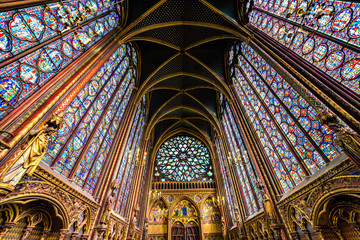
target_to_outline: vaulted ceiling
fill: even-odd
[[[149,119],[147,137],[153,136],[156,142],[173,134],[184,132],[210,140],[212,130],[218,127],[218,115],[217,111],[218,101],[218,92],[228,94],[228,87],[225,81],[225,53],[230,43],[234,40],[243,40],[247,38],[248,34],[238,22],[238,4],[236,0],[209,1],[195,0],[164,0],[160,1],[150,0],[130,0],[129,5],[129,12],[127,25],[121,32],[122,38],[126,41],[136,42],[140,53],[140,73],[139,98],[147,93],[149,101]]]

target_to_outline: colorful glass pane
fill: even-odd
[[[71,58],[72,56],[73,58],[74,51],[70,45],[71,44],[66,43],[68,42],[63,42],[62,47],[63,52],[66,56]]]
[[[38,61],[38,66],[41,71],[46,72],[55,72],[59,69],[61,64],[63,60],[63,58],[62,54],[59,50],[47,48],[41,53],[39,58]]]
[[[7,77],[0,79],[0,94],[2,98],[1,100],[0,101],[4,101],[2,99],[3,99],[11,104],[13,104],[18,96],[18,95],[21,90],[21,86],[19,81],[13,78]]]
[[[0,62],[7,60],[11,62],[0,69],[0,78],[11,77],[20,80],[21,87],[15,102],[10,103],[2,102],[0,112],[0,119],[5,116],[19,106],[19,104],[31,96],[52,78],[61,70],[67,66],[78,57],[86,50],[115,28],[119,21],[119,15],[113,12],[111,4],[108,6],[103,5],[102,0],[81,1],[79,0],[70,0],[65,3],[57,2],[15,10],[0,12]],[[103,29],[102,36],[95,34],[93,30],[95,26],[98,22],[102,23],[108,21],[106,19],[111,20],[112,24]],[[45,41],[50,42],[45,46],[34,51],[30,48],[37,46]],[[11,59],[26,50],[29,52],[25,56],[18,58]],[[81,27],[74,31],[67,31],[75,27]],[[56,37],[56,40],[50,40]],[[9,104],[13,107],[9,108]]]
[[[187,136],[178,136],[169,139],[164,142],[159,149],[156,156],[156,165],[159,170],[159,173],[162,181],[186,181],[209,180],[208,172],[212,172],[210,169],[210,155],[205,145],[195,138]]]
[[[348,8],[340,11],[334,18],[334,19],[332,23],[332,29],[335,31],[340,31],[344,29],[348,24],[351,20],[352,14],[352,9]]]
[[[36,41],[40,39],[45,29],[45,27],[42,22],[38,17],[24,13],[16,13],[13,17],[13,18],[9,23],[9,28],[11,33],[16,37],[21,40],[34,41]]]
[[[341,66],[345,58],[345,54],[341,51],[335,51],[331,53],[330,53],[327,58],[326,61],[326,68],[331,71],[332,71],[336,69]]]
[[[279,181],[283,187],[285,192],[301,181],[305,176],[304,171],[300,166],[299,161],[302,161],[308,171],[312,174],[324,166],[326,161],[331,160],[341,153],[335,146],[331,131],[325,127],[321,127],[315,117],[315,111],[274,69],[251,48],[243,42],[241,51],[238,57],[238,65],[234,66],[235,78],[233,79],[235,88],[265,151],[268,155],[270,164],[271,164]],[[320,61],[326,57],[322,52],[327,52],[327,48],[321,49],[321,44],[316,48],[317,54],[313,57]],[[289,180],[287,176],[291,177]]]
[[[303,46],[302,53],[305,54],[305,55],[310,53],[313,49],[315,45],[315,40],[313,38],[309,38],[304,44]]]
[[[296,35],[294,39],[293,44],[295,48],[300,48],[298,47],[302,46],[304,39],[304,34],[302,33],[300,33]]]
[[[8,33],[4,30],[0,28],[0,50],[5,52],[6,51],[10,51],[11,49],[11,47],[12,43],[11,38]]]
[[[83,186],[85,180],[88,175],[89,171],[95,160],[99,162],[95,162],[95,168],[101,167],[96,171],[100,171],[107,155],[110,149],[111,143],[115,135],[115,131],[111,131],[110,128],[114,123],[112,122],[116,120],[115,125],[119,124],[122,118],[122,114],[126,106],[130,95],[131,95],[134,85],[133,77],[131,73],[129,77],[125,77],[125,79],[122,83],[109,108],[106,115],[103,119],[89,147],[87,152],[80,162],[80,166],[77,171],[74,177],[75,183],[80,186]],[[94,189],[97,182],[97,177],[95,180],[93,175],[90,175],[88,180],[90,180],[90,185],[87,181],[85,189],[90,192]],[[98,152],[100,154],[97,156]]]
[[[37,84],[39,80],[39,74],[38,70],[34,67],[31,66],[27,64],[21,64],[19,68],[20,70],[20,76],[23,81],[29,83],[33,84]]]
[[[248,155],[248,151],[246,147],[243,143],[242,137],[239,131],[235,120],[232,115],[232,112],[227,102],[226,105],[223,117],[222,122],[230,149],[229,155],[233,160],[237,175],[239,180],[240,190],[245,201],[247,208],[248,216],[258,211],[260,205],[261,199],[261,195],[259,190],[256,184],[257,179],[256,172],[253,167],[253,161]]]
[[[56,17],[51,14],[52,13],[48,11],[44,11],[44,21],[47,26],[53,30],[56,30],[58,26]]]
[[[65,110],[65,123],[59,131],[53,136],[47,152],[44,157],[44,161],[49,164],[55,161],[54,170],[65,176],[69,176],[70,172],[74,170],[73,182],[92,194],[94,191],[111,148],[120,122],[133,90],[135,83],[136,73],[130,62],[125,50],[129,44],[124,44],[121,48],[117,49],[94,76],[73,101]],[[124,179],[128,188],[132,174],[132,170],[126,168]],[[139,147],[141,131],[139,129],[138,134],[135,140],[137,144],[130,145],[137,149]],[[145,113],[142,113],[142,125],[144,122]],[[130,158],[125,162],[133,162],[134,158]],[[69,133],[74,132],[73,136]]]
[[[128,204],[128,195],[130,191],[131,185],[133,181],[133,175],[134,171],[135,163],[139,161],[140,145],[145,122],[145,109],[142,104],[139,104],[136,112],[136,116],[134,122],[134,126],[136,126],[132,128],[132,133],[128,139],[126,145],[126,150],[121,164],[122,166],[119,171],[117,178],[119,182],[122,182],[117,196],[118,200],[115,210],[117,212],[122,216],[126,217],[126,208]]]
[[[349,28],[349,36],[353,38],[356,38],[360,37],[360,16],[358,16],[352,23]]]
[[[292,13],[291,6],[286,15],[276,9],[265,6],[257,0],[254,1],[254,9],[250,14],[249,18],[251,23],[260,30],[267,34],[286,47],[293,51],[309,63],[325,73],[354,93],[360,95],[359,77],[357,74],[356,62],[358,58],[360,49],[360,4],[354,1],[345,1],[335,0],[330,2],[325,0],[319,0],[310,2],[306,0],[298,0],[298,9]],[[277,38],[277,32],[281,25],[285,25],[287,29],[293,28],[295,36],[293,44],[289,44],[288,38],[285,37],[285,42],[281,37]],[[275,25],[271,32],[264,30],[257,20],[258,18],[268,19],[268,25]],[[348,47],[350,43],[354,47]],[[287,37],[292,34],[286,33]],[[301,26],[305,24],[305,28]]]
[[[326,44],[322,44],[320,45],[314,50],[313,57],[314,61],[319,61],[323,60],[326,56],[327,55],[328,47]]]
[[[236,217],[235,211],[238,209],[237,203],[233,189],[233,186],[231,178],[229,174],[229,167],[224,156],[226,156],[227,155],[222,152],[223,149],[225,149],[221,141],[220,142],[218,138],[215,139],[217,154],[219,161],[220,168],[221,174],[224,184],[223,186],[224,186],[223,190],[225,193],[226,199],[226,203],[228,207],[232,221],[235,223]]]
[[[352,80],[358,78],[360,75],[360,59],[355,59],[351,61],[350,61],[343,66],[341,70],[341,75],[344,79],[348,80]]]
[[[94,76],[91,81],[89,81],[72,102],[65,110],[65,123],[61,129],[59,130],[57,135],[53,136],[48,152],[51,152],[50,156],[45,155],[46,162],[51,163],[56,155],[57,155],[62,148],[61,146],[68,141],[69,133],[71,131],[76,131],[78,125],[78,129],[87,128],[84,124],[88,124],[93,128],[96,121],[96,116],[99,116],[99,113],[95,111],[94,107],[92,107],[99,99],[100,95],[105,95],[104,90],[109,97],[115,88],[111,87],[115,85],[110,77],[114,70],[121,72],[128,67],[128,61],[125,61],[124,50],[126,46],[124,44],[121,48],[117,49]],[[83,118],[84,123],[80,123]],[[88,113],[85,118],[85,113]]]

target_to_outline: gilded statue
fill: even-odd
[[[115,190],[119,188],[119,184],[117,180],[116,180],[112,182],[110,186],[110,193],[105,202],[104,209],[100,220],[100,224],[107,225],[110,220],[111,214],[111,212],[114,206],[116,199],[116,192]]]
[[[31,175],[35,170],[38,165],[45,154],[47,150],[48,138],[52,133],[60,128],[63,122],[63,113],[52,115],[44,124],[37,129],[30,132],[26,140],[22,146],[18,149],[4,165],[0,167],[0,178],[1,186],[6,189],[6,188],[11,190],[20,180],[25,174]]]

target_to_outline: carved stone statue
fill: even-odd
[[[336,139],[334,141],[336,145],[346,150],[350,154],[358,160],[356,161],[360,161],[360,135],[346,126],[343,126],[334,113],[327,109],[322,109],[322,108],[317,110],[317,118],[320,123],[328,126],[331,130],[335,132]],[[359,166],[359,162],[354,163]]]
[[[271,224],[276,224],[276,218],[273,207],[272,208],[271,203],[267,194],[265,190],[265,186],[262,180],[261,179],[257,179],[257,183],[256,184],[259,189],[260,193],[262,197],[263,207],[264,205],[264,211],[269,220]]]
[[[104,209],[100,220],[100,224],[104,224],[107,225],[109,221],[111,216],[111,212],[114,206],[116,200],[115,195],[116,197],[116,193],[115,190],[119,188],[119,184],[117,180],[116,180],[112,182],[110,186],[110,193],[105,202]]]
[[[30,132],[24,144],[15,153],[4,165],[0,167],[0,179],[2,187],[7,185],[11,187],[8,188],[14,187],[26,173],[30,175],[34,172],[36,168],[45,154],[47,150],[48,141],[48,137],[55,131],[59,129],[64,121],[63,116],[64,118],[62,111],[61,113],[52,115],[39,129],[34,130]]]
[[[129,226],[129,231],[128,229],[129,235],[129,239],[133,240],[135,239],[137,223],[138,222],[137,217],[139,210],[140,210],[139,205],[136,205],[134,209],[134,216],[132,220],[130,225]]]

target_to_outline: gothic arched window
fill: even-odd
[[[115,209],[121,216],[126,217],[128,213],[127,210],[129,195],[134,178],[133,178],[135,166],[139,163],[140,164],[139,160],[140,150],[140,145],[145,123],[146,110],[144,106],[145,102],[138,105],[135,117],[127,143],[125,144],[126,148],[122,158],[117,176],[117,180],[120,184],[120,187],[116,194],[117,198]]]
[[[226,205],[228,206],[230,217],[233,223],[237,222],[236,221],[236,211],[238,211],[239,210],[234,191],[234,186],[232,182],[230,174],[229,166],[226,159],[226,153],[222,151],[224,151],[224,146],[220,139],[217,136],[215,139],[215,143],[216,147],[218,160],[220,168],[222,180],[223,182],[223,186],[224,187],[219,190],[224,192],[223,195],[225,196],[226,200]]]
[[[116,28],[121,20],[121,6],[113,0],[101,1],[103,0],[72,0],[65,3],[61,2],[52,2],[47,4],[9,11],[0,13],[0,119],[2,119],[45,85],[62,70],[76,59],[83,53],[110,32]],[[119,11],[113,12],[114,4]],[[50,87],[56,86],[58,83],[52,83]]]
[[[189,136],[176,136],[165,141],[159,149],[156,156],[155,175],[155,179],[159,179],[162,181],[212,181],[213,179],[213,174],[209,152],[205,145],[197,139]]]
[[[360,75],[360,61],[359,57],[360,49],[360,4],[357,2],[317,0],[319,1],[297,0],[255,0],[253,11],[250,14],[250,22],[258,29],[273,39],[299,56],[310,64],[326,74],[339,83],[349,91],[355,93],[358,97],[360,94],[360,87],[359,83]]]
[[[240,188],[242,198],[245,202],[245,206],[247,207],[248,215],[250,215],[258,211],[261,207],[261,195],[259,190],[256,184],[257,182],[257,174],[248,150],[244,143],[242,135],[240,132],[232,111],[228,103],[226,101],[224,105],[222,120],[222,123],[227,139],[229,146],[229,151],[228,155],[230,159],[234,163],[233,165],[236,170],[235,174],[236,174]]]
[[[65,115],[65,123],[62,127],[52,138],[48,148],[48,152],[43,159],[47,164],[54,167],[54,170],[67,177],[74,180],[74,183],[78,185],[88,192],[93,193],[104,165],[107,160],[109,151],[135,84],[136,72],[136,66],[132,59],[136,57],[136,53],[131,44],[124,44],[114,52],[108,60],[79,93],[71,103],[64,111]]]
[[[259,55],[245,43],[236,43],[230,50],[231,77],[242,107],[247,114],[248,119],[261,142],[269,161],[270,166],[282,187],[285,192],[292,188],[303,180],[305,176],[313,174],[334,158],[340,154],[340,150],[335,146],[332,131],[325,126],[321,126],[316,119],[316,113],[314,108],[279,74]]]

